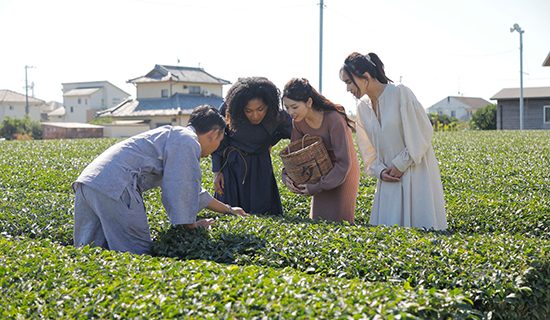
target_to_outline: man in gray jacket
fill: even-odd
[[[142,196],[142,192],[160,186],[162,194],[162,203],[172,224],[177,225],[182,224],[189,228],[206,227],[214,223],[213,219],[196,220],[197,213],[204,208],[218,212],[246,216],[247,214],[242,208],[229,206],[215,199],[201,187],[202,173],[200,167],[200,158],[208,156],[217,149],[224,136],[225,121],[215,108],[208,106],[201,106],[192,111],[188,127],[172,126],[163,126],[129,138],[110,147],[87,166],[72,186],[75,190],[74,237],[74,246],[83,246],[88,244],[118,251],[126,251],[140,254],[149,252],[151,244],[150,232]]]

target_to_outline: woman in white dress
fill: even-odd
[[[367,174],[378,179],[370,220],[371,225],[395,225],[440,230],[447,228],[443,191],[438,164],[432,145],[433,130],[425,110],[410,89],[402,85],[395,85],[386,77],[383,64],[379,57],[373,53],[366,55],[354,52],[347,57],[340,71],[340,79],[346,83],[347,90],[360,100],[358,107],[357,139]]]

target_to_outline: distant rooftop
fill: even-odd
[[[524,98],[550,98],[550,87],[533,87],[527,88],[523,87],[523,94]],[[491,100],[520,99],[520,88],[504,88],[494,95]]]
[[[216,77],[208,73],[202,68],[187,67],[181,66],[155,65],[154,69],[152,70],[144,76],[143,76],[128,80],[127,82],[132,83],[162,82],[169,81],[212,84],[219,84],[221,85],[230,84],[229,81]]]
[[[11,90],[0,90],[0,103],[3,102],[13,102],[11,103],[20,102],[24,103],[26,102],[26,98],[25,94],[21,94]],[[28,95],[28,99],[29,103],[36,104],[44,104],[45,102],[46,101],[29,96]]]
[[[42,122],[42,125],[49,126],[65,128],[103,128],[103,126],[95,125],[86,123],[66,122]]]
[[[195,107],[206,104],[218,108],[222,104],[223,100],[222,98],[214,95],[210,96],[186,94],[178,93],[169,98],[143,98],[138,100],[128,99],[116,106],[99,112],[100,115],[105,116],[127,117],[142,116],[169,116],[181,114],[190,114]]]
[[[546,58],[543,63],[543,66],[550,66],[550,52],[549,52]]]
[[[482,108],[490,104],[492,103],[484,99],[476,97],[472,97],[454,96],[450,96],[475,109],[477,109]]]
[[[69,92],[75,89],[92,89],[94,88],[99,89],[109,87],[115,88],[128,96],[130,96],[130,94],[121,89],[110,82],[105,80],[100,80],[102,81],[96,81],[74,82],[68,82],[62,83],[63,89],[64,93],[65,92],[64,96],[66,96],[67,92],[64,91],[68,88],[73,88],[67,91]]]
[[[100,88],[76,88],[78,89],[74,89],[70,90],[63,94],[63,96],[67,97],[74,96],[88,96],[100,90]]]

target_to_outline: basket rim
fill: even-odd
[[[323,142],[321,137],[317,136],[308,136],[306,139],[316,140],[314,142],[304,147],[292,152],[287,152],[291,147],[302,143],[301,139],[296,140],[290,143],[279,152],[280,157],[287,157],[291,155],[297,155],[308,151],[313,148],[321,148],[321,149],[326,151],[326,147]],[[321,145],[321,147],[318,146]]]

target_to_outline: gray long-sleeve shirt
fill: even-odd
[[[193,127],[163,126],[129,138],[110,147],[87,166],[75,182],[82,183],[111,198],[118,200],[126,188],[132,188],[141,192],[160,186],[162,191],[162,203],[170,219],[173,224],[187,224],[195,222],[197,213],[212,201],[212,196],[201,187],[202,173],[200,167],[200,160],[201,148],[196,134]]]

